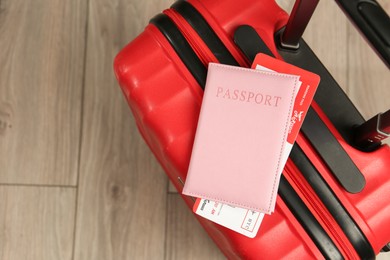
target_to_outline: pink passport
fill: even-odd
[[[291,75],[274,73],[218,64],[210,63],[209,66],[206,85],[186,182],[182,194],[216,201],[269,214],[273,211],[272,197],[276,195],[279,183],[278,174],[285,165],[281,165],[281,158],[286,141],[290,119],[295,97],[299,87],[299,77]]]

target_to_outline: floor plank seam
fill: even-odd
[[[81,154],[83,138],[84,114],[84,107],[86,79],[87,56],[88,40],[89,13],[89,7],[90,1],[88,0],[86,2],[86,9],[85,13],[86,17],[84,30],[85,30],[84,54],[83,61],[83,76],[82,83],[81,100],[80,123],[79,143],[78,152],[77,178],[76,185],[77,187],[75,197],[75,208],[73,237],[72,254],[71,260],[75,259],[76,244],[77,226],[77,222],[79,195],[79,191],[80,187],[79,187],[81,171]]]
[[[346,51],[346,67],[347,65],[346,72],[346,87],[345,85],[346,93],[349,95],[351,95],[350,77],[350,50]],[[350,21],[348,19],[346,22],[347,29],[346,38],[346,46],[350,46],[349,44],[351,39],[350,35],[352,26],[349,26]],[[352,29],[354,29],[353,27]]]
[[[44,184],[32,184],[14,183],[0,183],[0,187],[21,187],[41,188],[70,188],[74,189],[78,187],[75,185],[68,185]]]
[[[171,181],[168,177],[167,180],[168,178],[168,184],[167,193],[170,194],[179,194],[178,190],[177,190],[175,185]],[[169,189],[171,188],[172,185],[174,188],[174,190]]]
[[[167,260],[168,258],[167,254],[168,252],[168,241],[167,243],[168,235],[168,221],[170,212],[169,210],[169,206],[170,194],[171,193],[167,192],[166,197],[166,206],[165,213],[166,211],[165,222],[165,226],[164,243],[164,258],[162,259]],[[168,190],[169,188],[169,178],[168,180]]]

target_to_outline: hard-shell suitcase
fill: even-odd
[[[189,0],[176,2],[171,8],[153,18],[143,33],[125,47],[115,59],[115,73],[135,118],[141,134],[178,190],[181,191],[185,180],[205,82],[207,63],[214,62],[249,67],[256,53],[263,52],[317,73],[321,76],[321,82],[313,103],[307,115],[282,177],[275,212],[265,217],[256,238],[251,239],[200,217],[198,219],[210,236],[229,259],[316,259],[320,258],[341,259],[371,259],[383,249],[390,240],[390,207],[388,201],[390,194],[390,148],[384,144],[371,147],[369,152],[354,144],[354,128],[364,123],[363,118],[303,40],[299,40],[300,35],[291,35],[288,39],[298,38],[299,46],[287,41],[287,46],[281,46],[280,39],[289,16],[272,0],[245,0],[241,1],[225,0]],[[192,197],[182,196],[188,206],[192,207],[194,202]],[[296,8],[298,14],[302,9]]]

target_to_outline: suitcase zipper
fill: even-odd
[[[291,213],[294,217],[301,225],[323,256],[324,259],[328,259],[341,260],[345,259],[345,257],[334,240],[324,228],[318,219],[318,217],[314,215],[312,211],[308,206],[308,205],[302,198],[297,191],[289,181],[285,175],[281,175],[279,190],[279,195],[282,200],[288,208]]]
[[[319,170],[315,165],[316,164],[313,155],[318,159],[318,154],[316,154],[314,149],[311,145],[310,141],[303,136],[305,135],[299,135],[297,139],[297,145],[294,146],[290,156],[290,158],[293,163],[294,169],[297,169],[296,174],[305,181],[306,186],[311,189],[319,200],[321,204],[333,218],[333,219],[338,225],[336,228],[348,245],[353,247],[358,256],[357,258],[364,259],[375,259],[375,253],[370,243],[356,222],[351,216],[331,187],[327,184]],[[329,171],[327,175],[332,175]],[[320,171],[326,171],[324,168]],[[308,156],[307,152],[312,155]]]
[[[207,70],[203,63],[199,58],[176,25],[166,14],[160,13],[150,20],[150,24],[154,25],[164,36],[165,38],[176,53],[178,57],[183,63],[183,64],[192,75],[198,84],[198,86],[203,90],[206,82]]]
[[[208,21],[206,21],[202,14],[196,9],[190,3],[186,1],[175,1],[177,2],[170,7],[174,10],[188,23],[204,42],[220,63],[229,65],[238,66],[243,66],[248,67],[245,62],[245,58],[241,56],[240,57],[236,56],[240,54],[236,49],[235,56],[231,51],[233,50],[228,48],[229,43],[222,39],[224,39],[223,35],[218,35],[216,31],[222,31],[217,29],[219,28],[212,27]]]
[[[207,67],[210,62],[214,62],[219,63],[219,62],[215,56],[191,26],[187,22],[184,18],[179,15],[175,10],[171,9],[166,9],[163,13],[167,15],[175,24],[179,30],[183,35],[194,51],[205,66]]]
[[[288,181],[295,189],[300,195],[307,205],[308,205],[312,212],[316,214],[321,221],[324,227],[334,240],[347,259],[358,259],[358,258],[353,247],[345,236],[340,228],[334,218],[323,204],[319,198],[311,187],[307,182],[304,177],[300,174],[298,169],[295,169],[291,161],[285,165],[284,175]]]

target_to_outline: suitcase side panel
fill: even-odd
[[[178,156],[173,156],[172,153],[181,153],[190,154],[199,111],[202,93],[201,89],[192,87],[197,85],[178,57],[171,55],[173,51],[165,48],[168,44],[164,38],[153,25],[149,25],[144,32],[122,50],[116,57],[114,66],[117,79],[137,121],[142,134],[158,157],[164,160],[164,165],[174,164],[177,169],[185,170],[187,166],[187,161],[182,159]],[[181,150],[176,152],[176,148]]]

